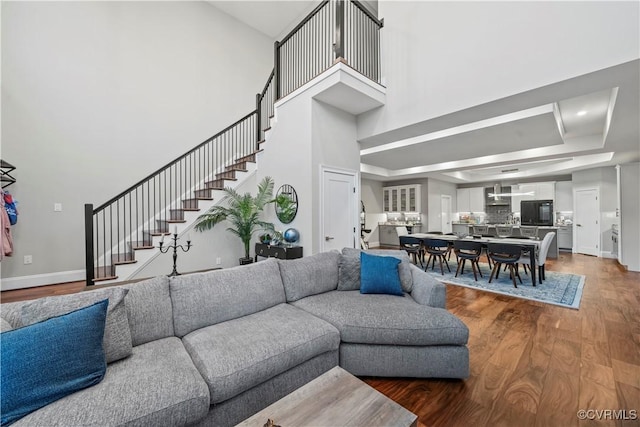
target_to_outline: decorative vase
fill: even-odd
[[[283,233],[283,237],[286,242],[290,244],[294,243],[298,241],[300,237],[300,234],[298,230],[294,228],[289,228]]]

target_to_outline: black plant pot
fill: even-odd
[[[240,265],[245,265],[253,263],[253,258],[249,257],[245,258],[239,258],[239,261]]]

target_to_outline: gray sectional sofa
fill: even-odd
[[[466,378],[469,372],[468,329],[461,321],[445,310],[445,287],[413,265],[403,251],[384,251],[384,255],[391,255],[402,259],[399,269],[404,296],[361,294],[357,289],[357,272],[360,251],[346,248],[343,253],[329,252],[289,261],[270,259],[251,265],[173,278],[160,277],[133,284],[103,288],[71,295],[0,305],[3,330],[24,326],[31,313],[57,306],[110,298],[104,348],[116,348],[103,380],[96,385],[62,398],[18,420],[16,426],[124,425],[133,426],[167,426],[188,425],[219,426],[234,425],[337,365],[356,375],[370,376]]]

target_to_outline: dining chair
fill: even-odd
[[[458,264],[455,276],[457,278],[459,273],[464,274],[464,265],[468,259],[471,263],[475,281],[477,281],[477,274],[479,273],[481,277],[483,277],[478,264],[478,261],[482,252],[483,244],[480,242],[458,240],[453,242],[453,248],[458,260],[457,264]]]
[[[445,240],[440,239],[424,238],[423,241],[425,251],[430,255],[426,263],[425,272],[428,267],[430,262],[432,262],[432,271],[435,267],[435,263],[436,257],[439,261],[442,276],[444,275],[443,260],[445,265],[446,264],[448,271],[451,272],[446,256],[449,250],[449,242]]]
[[[544,237],[540,245],[537,255],[535,259],[538,270],[538,278],[540,285],[546,279],[545,274],[545,266],[546,260],[551,243],[556,234],[555,232],[548,232]],[[525,273],[531,264],[530,254],[526,255],[522,254],[518,263],[523,265]],[[533,287],[535,284],[532,277]]]
[[[489,256],[493,261],[494,265],[488,282],[491,283],[494,277],[497,279],[502,265],[508,266],[510,272],[510,276],[513,282],[514,287],[517,288],[515,277],[522,283],[518,270],[518,260],[520,259],[522,250],[520,246],[500,243],[487,243],[487,249]]]
[[[400,247],[406,251],[408,255],[413,257],[414,264],[418,264],[419,261],[421,267],[424,267],[423,261],[424,259],[424,252],[422,246],[422,239],[408,235],[399,236],[400,243]]]

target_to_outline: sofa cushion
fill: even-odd
[[[401,260],[401,262],[398,268],[401,283],[403,291],[409,293],[412,291],[413,282],[412,279],[411,268],[412,264],[406,252],[402,250],[394,250],[373,249],[365,251],[370,254],[395,257]],[[360,257],[361,249],[351,248],[343,248],[342,254],[349,257],[356,257],[359,261]]]
[[[108,365],[104,380],[96,385],[68,396],[30,414],[17,422],[14,426],[58,426],[63,427],[85,425],[102,426],[106,425],[149,426],[172,426],[193,424],[207,414],[209,406],[209,395],[207,386],[193,364],[182,343],[177,337],[171,337],[147,343],[133,348],[133,353],[130,357]]]
[[[4,318],[0,318],[0,332],[4,332],[9,331],[13,329],[12,325],[6,320]]]
[[[337,251],[320,253],[299,259],[289,260],[279,260],[279,264],[286,295],[287,301],[295,301],[308,296],[330,291],[336,289],[338,284],[338,267],[340,254]]]
[[[323,353],[337,350],[340,342],[339,332],[328,323],[288,304],[281,304],[264,311],[204,328],[193,332],[183,338],[184,343],[195,364],[209,386],[212,404],[223,402],[294,367]]]
[[[47,297],[28,302],[22,305],[22,321],[26,326],[52,317],[62,315],[104,299],[109,299],[109,304],[103,342],[107,363],[119,360],[130,355],[132,351],[132,340],[124,300],[128,290],[118,287],[110,287],[67,295]]]
[[[10,424],[36,410],[77,391],[96,384],[102,380],[106,370],[105,355],[102,346],[108,302],[106,299],[70,313],[0,334],[0,380],[2,400],[1,409],[1,419],[2,425]]]
[[[319,317],[334,325],[339,330],[342,342],[369,344],[400,345],[464,345],[468,339],[468,327],[455,316],[443,309],[418,304],[407,294],[404,298],[388,295],[380,295],[362,294],[357,291],[335,291],[313,296],[297,301],[293,305]]]
[[[125,305],[131,331],[132,343],[135,346],[159,339],[174,336],[172,305],[169,287],[169,278],[164,275],[147,280],[122,286],[129,291],[125,298]]]
[[[401,261],[395,257],[391,257],[372,255],[362,252],[361,255],[361,281],[360,292],[364,294],[386,294],[402,296],[403,294],[398,272],[398,266]]]
[[[339,261],[338,283],[337,290],[341,291],[354,290],[360,289],[360,259],[356,257],[342,255],[341,253]]]
[[[170,282],[170,289],[173,308],[175,335],[181,337],[198,329],[261,311],[281,303],[285,302],[285,295],[277,260],[273,259],[268,259],[254,264],[219,270],[206,273],[185,275],[173,278]]]

